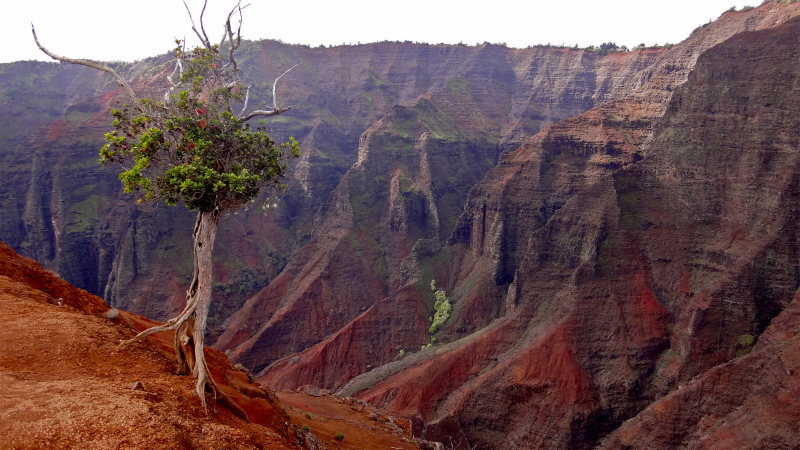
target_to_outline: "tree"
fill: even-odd
[[[435,334],[438,330],[440,325],[441,325],[449,318],[449,314],[451,310],[451,305],[448,298],[447,298],[444,290],[437,290],[435,280],[431,280],[431,289],[434,293],[435,301],[434,306],[435,314],[431,321],[431,325],[429,329],[429,334]]]
[[[203,24],[204,5],[197,28],[188,7],[184,1],[194,31],[203,44],[188,52],[183,41],[176,39],[175,68],[167,77],[169,86],[163,97],[156,99],[140,98],[125,79],[110,67],[96,62],[55,55],[40,45],[34,28],[33,35],[37,45],[47,55],[62,62],[87,66],[111,74],[126,93],[129,102],[113,111],[113,130],[105,135],[106,143],[100,151],[101,163],[108,164],[118,162],[126,168],[119,176],[125,191],[138,196],[138,202],[164,202],[171,206],[183,202],[189,209],[198,211],[193,233],[194,264],[193,279],[186,294],[186,307],[179,315],[160,326],[153,327],[120,344],[123,348],[155,332],[175,330],[175,348],[180,374],[191,374],[197,378],[196,390],[207,413],[205,390],[221,394],[209,372],[204,355],[204,338],[212,290],[212,254],[219,219],[224,212],[244,206],[258,196],[262,188],[284,189],[280,181],[286,174],[288,159],[299,156],[299,146],[293,138],[277,146],[261,126],[252,129],[247,120],[280,114],[290,109],[277,107],[276,84],[292,67],[276,79],[273,85],[273,105],[271,109],[246,112],[250,88],[243,85],[235,53],[241,44],[242,5],[238,4],[228,14],[220,44],[211,44]],[[235,31],[230,22],[238,13],[238,26]]]

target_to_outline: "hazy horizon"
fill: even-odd
[[[740,9],[749,2],[722,0],[689,1],[677,0],[668,5],[638,2],[633,0],[609,0],[605,2],[578,0],[566,4],[537,0],[519,5],[507,0],[498,0],[487,10],[485,3],[409,0],[392,9],[378,8],[364,0],[354,0],[338,3],[301,0],[288,4],[253,0],[245,11],[242,36],[250,40],[273,39],[289,44],[334,46],[389,41],[475,45],[487,42],[518,48],[545,44],[586,47],[611,42],[631,48],[642,43],[648,46],[679,42],[688,37],[695,28],[717,18],[732,5]],[[32,21],[42,44],[54,53],[70,57],[110,61],[132,61],[163,54],[174,47],[174,40],[186,38],[190,47],[198,43],[181,0],[141,0],[132,8],[119,3],[108,4],[99,0],[78,0],[71,2],[48,0],[31,0],[9,4],[0,20],[0,32],[7,42],[17,42],[0,53],[0,63],[27,60],[53,61],[37,49],[29,30]],[[223,19],[236,2],[231,0],[212,0],[206,11],[204,23],[212,42],[221,39]],[[187,0],[197,23],[203,4],[202,0]],[[283,19],[294,15],[295,20]]]

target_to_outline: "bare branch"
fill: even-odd
[[[31,24],[34,39],[39,49],[52,58],[59,61],[72,64],[82,65],[111,74],[115,79],[116,83],[123,88],[132,101],[138,102],[138,98],[130,86],[116,71],[105,65],[88,60],[82,59],[73,59],[57,55],[49,51],[41,45],[36,34],[33,24]]]
[[[278,77],[275,80],[273,84],[273,108],[274,110],[278,110],[280,109],[277,105],[276,86],[279,79],[291,71],[291,70],[300,65],[301,64],[296,64],[282,74]]]
[[[228,37],[227,27],[223,26],[224,30],[222,38],[219,44],[220,49],[221,48]]]
[[[192,29],[204,45],[205,46],[210,49],[210,44],[197,29],[189,8],[185,0],[183,2],[192,23]],[[201,29],[202,27],[202,13],[201,15]],[[205,4],[203,10],[205,10]]]
[[[235,51],[237,47],[236,43],[234,40],[233,33],[231,28],[230,19],[233,12],[232,10],[226,22],[225,26],[227,34],[229,38],[230,46],[229,59],[233,66],[234,84],[238,82],[238,64],[235,58]]]
[[[210,41],[208,37],[204,28],[203,19],[204,13],[207,6],[207,0],[204,0],[204,5],[201,11],[200,20],[200,25],[201,29],[204,39],[202,39],[208,50],[211,50],[211,46]]]
[[[183,71],[181,60],[178,57],[176,60],[176,64],[175,68],[171,74],[167,76],[167,80],[168,80],[171,86],[169,90],[165,92],[164,97],[164,101],[167,101],[170,93],[174,90],[177,85],[173,80],[174,77],[177,71],[179,74],[179,79],[182,77]]]
[[[291,109],[291,105],[290,107],[276,109],[268,111],[258,110],[260,111],[253,111],[241,118],[244,122],[252,118],[260,116],[264,117],[278,115]]]
[[[249,98],[249,91],[251,86],[247,86],[246,90],[245,91],[245,96],[242,109],[239,115],[239,117],[243,115],[247,107]]]
[[[296,64],[282,74],[278,77],[276,79],[273,84],[273,107],[270,111],[260,110],[251,112],[245,116],[240,118],[245,121],[246,121],[252,118],[260,116],[264,117],[278,115],[291,109],[291,106],[281,108],[277,106],[276,87],[278,80],[300,64]],[[244,113],[244,109],[243,109],[240,115]],[[245,108],[247,103],[245,99]],[[249,86],[248,91],[247,95],[249,95]]]
[[[239,1],[235,7],[229,12],[224,28],[230,44],[229,59],[233,66],[234,82],[238,84],[239,80],[239,73],[238,64],[235,58],[235,53],[241,44],[241,29],[243,18],[242,10],[251,5],[249,4],[241,7],[241,1]],[[236,39],[234,39],[234,35],[232,30],[231,21],[232,15],[238,10],[239,14],[239,23],[236,34]],[[224,42],[225,38],[224,36],[222,42]]]

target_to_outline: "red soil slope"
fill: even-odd
[[[265,448],[276,449],[297,447],[287,425],[289,419],[274,397],[248,381],[246,375],[232,367],[222,353],[207,348],[212,373],[223,389],[250,417],[250,423],[237,417],[219,403],[207,418],[194,394],[194,379],[172,375],[176,365],[172,354],[170,337],[166,335],[137,344],[122,352],[116,350],[117,343],[151,324],[143,318],[123,312],[113,322],[102,315],[110,308],[100,299],[71,286],[45,270],[32,260],[18,256],[4,244],[0,243],[0,395],[0,448]],[[135,382],[141,382],[143,389],[131,390]]]
[[[277,394],[282,404],[287,410],[293,422],[309,429],[320,441],[330,449],[353,450],[413,450],[418,448],[411,443],[410,421],[393,418],[384,412],[361,401],[351,398],[342,399],[326,393],[317,395],[316,389],[312,389],[313,395],[301,392],[284,391]],[[340,433],[345,437],[342,441],[337,441],[336,436]]]

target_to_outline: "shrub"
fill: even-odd
[[[341,442],[343,442],[345,438],[344,434],[341,432],[340,432],[336,434],[335,439]]]
[[[435,280],[431,280],[431,287],[435,292],[435,301],[434,305],[435,313],[428,333],[433,334],[437,332],[440,325],[444,323],[448,319],[451,308],[449,301],[444,291],[440,290],[436,290]]]

